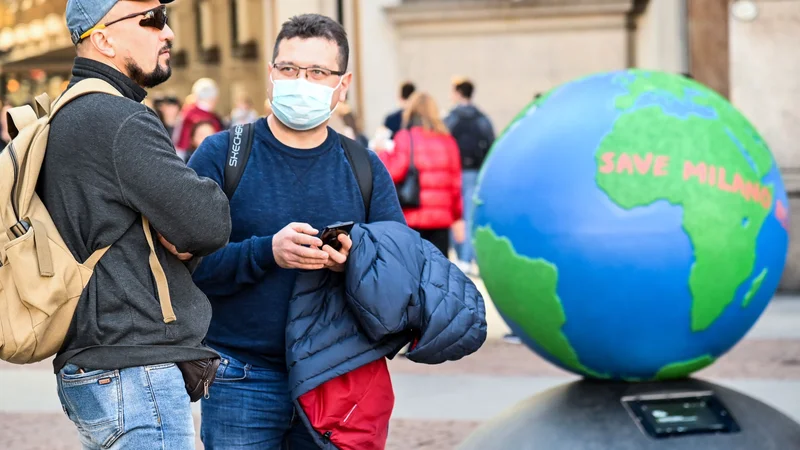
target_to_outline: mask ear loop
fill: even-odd
[[[274,89],[275,85],[271,72],[269,75],[269,80],[273,87],[273,96],[274,94]],[[268,97],[267,96],[266,101],[269,102],[270,108],[271,110],[272,108],[272,100]]]
[[[334,92],[341,86],[343,79],[344,75],[340,76],[340,80],[336,87],[334,88]],[[331,116],[335,112],[341,102],[337,100],[337,102],[333,109],[331,111]]]

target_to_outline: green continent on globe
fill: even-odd
[[[630,71],[624,82],[630,93],[617,98],[617,107],[626,110],[616,121],[610,133],[603,139],[596,153],[598,186],[621,208],[631,209],[665,201],[683,208],[683,227],[692,243],[695,259],[689,278],[689,287],[692,295],[691,330],[698,331],[708,328],[733,301],[737,290],[752,275],[756,256],[756,239],[772,206],[773,187],[758,184],[774,164],[769,151],[754,129],[725,99],[700,84],[681,77],[653,72]],[[683,99],[714,110],[718,118],[708,118],[695,114],[679,117],[668,114],[658,105],[636,107],[637,101],[644,93],[664,97],[670,100]]]
[[[706,355],[687,361],[672,363],[665,366],[657,372],[655,379],[660,380],[683,378],[687,375],[695,372],[710,365],[715,362],[715,358],[709,355]]]
[[[624,83],[628,90],[628,94],[619,97],[616,102],[618,109],[627,110],[635,107],[637,100],[644,94],[654,92],[668,99],[691,100],[696,106],[711,108],[717,115],[718,119],[704,119],[706,123],[714,123],[717,128],[731,134],[744,148],[753,162],[755,167],[755,174],[759,180],[769,173],[773,163],[772,155],[762,138],[748,120],[724,98],[709,88],[690,79],[660,72],[652,72],[640,70],[632,70],[627,73],[633,74],[633,79],[629,79]],[[733,141],[728,137],[727,148],[734,144],[733,150],[740,151]]]
[[[760,273],[753,281],[750,288],[746,294],[743,301],[742,307],[747,307],[759,289],[767,274],[768,271],[765,267]]]
[[[496,307],[520,326],[525,333],[552,356],[566,366],[580,373],[597,378],[608,378],[608,376],[593,371],[582,364],[567,338],[561,330],[567,319],[557,293],[558,270],[556,266],[543,259],[533,259],[517,254],[508,238],[499,238],[490,227],[478,227],[474,241],[478,259],[481,264],[482,277]]]

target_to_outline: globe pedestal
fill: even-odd
[[[460,446],[460,450],[510,449],[597,450],[687,450],[691,449],[714,450],[787,449],[800,448],[800,425],[785,415],[761,402],[733,390],[699,379],[686,379],[674,381],[636,383],[583,380],[553,388],[522,402],[479,428]]]

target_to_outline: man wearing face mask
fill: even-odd
[[[299,271],[344,271],[352,241],[340,235],[341,250],[323,244],[317,234],[327,225],[341,221],[364,223],[391,221],[405,223],[391,177],[378,157],[370,151],[369,160],[373,176],[371,201],[366,209],[357,181],[338,136],[327,124],[333,110],[344,101],[353,76],[347,72],[349,49],[344,28],[328,17],[308,13],[286,21],[277,37],[267,83],[272,114],[256,122],[251,153],[241,179],[231,199],[232,234],[229,246],[205,258],[194,275],[195,282],[209,295],[214,312],[206,342],[224,356],[209,398],[202,401],[202,438],[206,449],[264,448],[319,449],[298,417],[289,394],[286,357],[286,332],[289,303]],[[199,175],[209,177],[223,186],[230,134],[226,131],[207,138],[188,163]]]

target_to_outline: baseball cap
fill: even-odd
[[[100,22],[119,0],[68,0],[66,7],[66,22],[73,44],[77,44],[80,40],[80,36]],[[160,4],[168,4],[174,0],[160,0]]]

